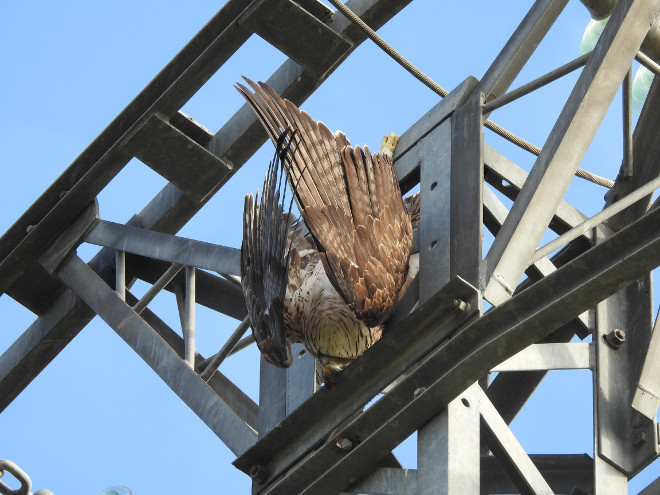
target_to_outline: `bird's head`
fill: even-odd
[[[353,359],[344,358],[326,355],[327,354],[318,353],[318,359],[324,372],[324,376],[331,381],[341,373],[353,360]]]

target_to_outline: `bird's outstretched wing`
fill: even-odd
[[[397,178],[389,158],[369,151],[368,147],[352,147],[344,134],[339,132],[335,135],[322,123],[316,121],[289,101],[282,98],[274,90],[264,83],[257,84],[245,78],[254,93],[239,83],[236,88],[244,95],[274,143],[286,128],[295,129],[296,135],[291,145],[293,151],[285,159],[286,171],[302,216],[315,241],[328,278],[359,318],[369,326],[379,325],[389,317],[406,276],[412,241],[412,230],[409,215],[403,203]]]
[[[256,199],[249,193],[245,198],[243,221],[243,240],[241,250],[241,281],[254,337],[260,350],[269,362],[280,367],[291,366],[292,356],[283,314],[288,277],[291,241],[291,235],[297,230],[293,216],[290,212],[290,200],[288,213],[284,211],[286,183],[281,163],[289,152],[290,131],[286,130],[278,137],[276,153],[270,164],[263,186],[261,204],[257,192]]]

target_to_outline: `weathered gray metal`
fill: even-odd
[[[95,315],[84,302],[47,274],[35,259],[121,169],[131,158],[122,148],[129,130],[137,129],[156,112],[166,115],[183,132],[230,166],[230,171],[216,187],[216,192],[265,141],[266,136],[249,108],[243,107],[217,132],[212,136],[177,111],[253,33],[238,26],[237,19],[251,2],[247,0],[230,0],[141,93],[89,146],[2,237],[0,244],[0,291],[7,292],[41,317],[0,358],[0,405],[0,411],[27,386]],[[331,18],[326,22],[337,32],[351,41],[352,47],[331,64],[324,77],[318,78],[291,60],[286,60],[267,82],[297,104],[301,104],[321,83],[365,38],[344,19]],[[194,201],[174,184],[168,183],[129,224],[173,235],[206,203]],[[212,289],[199,296],[200,303],[216,308],[240,320],[246,315],[240,292],[219,280],[205,277]],[[411,0],[367,0],[352,6],[353,10],[372,26],[380,27]],[[103,249],[89,264],[106,280],[114,280],[114,252]],[[138,273],[153,282],[167,269],[150,266],[146,274],[144,266],[134,266],[127,276],[129,281]],[[27,226],[39,224],[27,234]],[[314,12],[320,16],[323,10],[315,7]],[[214,293],[219,287],[222,297]]]
[[[60,279],[74,291],[124,340],[221,439],[237,456],[248,449],[256,440],[256,433],[233,408],[233,404],[226,403],[218,393],[207,385],[172,348],[163,341],[154,330],[123,301],[81,260],[75,255],[66,260],[60,272]]]
[[[264,493],[480,493],[565,493],[575,488],[612,493],[625,492],[627,480],[659,455],[654,415],[658,404],[658,338],[653,338],[649,271],[660,265],[660,208],[648,210],[651,195],[634,190],[654,181],[660,172],[657,160],[660,84],[655,83],[631,141],[625,145],[621,172],[606,200],[614,208],[583,225],[586,217],[560,198],[634,56],[655,67],[638,49],[660,7],[660,0],[620,0],[596,50],[506,95],[507,91],[568,0],[537,0],[480,82],[470,76],[401,136],[394,158],[404,192],[420,184],[422,215],[416,238],[422,269],[404,297],[384,339],[341,375],[336,386],[318,389],[314,360],[298,346],[292,368],[280,370],[262,361],[259,407],[216,368],[235,346],[246,328],[245,319],[216,356],[205,361],[194,349],[194,306],[199,303],[243,320],[245,305],[233,278],[238,274],[238,250],[173,236],[264,142],[265,136],[249,109],[243,107],[214,135],[177,110],[255,32],[291,57],[267,82],[298,105],[365,39],[348,21],[315,0],[232,0],[4,235],[0,247],[0,288],[40,316],[0,357],[0,407],[1,411],[97,313],[126,341],[238,457],[235,465],[253,477],[255,490]],[[524,452],[507,426],[550,369],[591,369],[594,377],[595,456],[532,456]],[[589,60],[530,176],[483,141],[482,124],[490,111],[581,65]],[[167,186],[126,226],[99,220],[96,204],[85,207],[134,155],[170,181]],[[183,338],[145,307],[160,289],[176,292],[181,308]],[[411,0],[354,0],[349,6],[376,29]],[[550,260],[534,250],[547,227],[561,234],[581,225],[578,235]],[[418,470],[403,470],[390,451],[415,430],[418,434]],[[75,255],[74,249],[83,240],[105,246],[88,266]],[[128,290],[137,277],[154,284],[140,302]],[[497,237],[484,263],[481,251],[482,224]],[[624,329],[629,337],[619,347],[608,345],[602,337],[615,329]],[[486,390],[475,383],[493,370],[500,374]],[[510,213],[486,184],[515,201]],[[573,336],[591,334],[593,343],[568,343]],[[481,316],[483,294],[497,306]],[[365,411],[354,414],[384,389],[386,393]],[[483,439],[495,456],[485,454],[479,441]],[[181,160],[190,163],[185,171],[176,166]]]
[[[620,0],[598,43],[580,76],[542,151],[512,208],[511,212],[486,257],[487,269],[484,297],[494,304],[499,304],[511,296],[545,230],[554,212],[603,118],[660,6],[658,1],[631,1]]]

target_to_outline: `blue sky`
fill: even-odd
[[[0,182],[5,186],[0,211],[0,232],[4,232],[220,8],[221,2],[129,1],[56,3],[35,1],[0,3],[0,56],[4,117],[0,123]],[[34,490],[47,487],[57,495],[95,494],[110,485],[124,484],[137,495],[180,493],[249,493],[249,479],[230,465],[233,455],[217,438],[110,328],[96,317],[0,416],[0,458],[12,459],[32,477]],[[382,36],[443,87],[451,90],[471,74],[480,79],[532,3],[516,0],[496,4],[482,0],[447,2],[416,0],[379,31]],[[439,99],[367,40],[302,107],[333,129],[342,129],[353,142],[377,148],[383,135],[393,131],[401,134]],[[552,372],[511,427],[529,453],[591,453],[591,372]],[[241,75],[264,80],[284,61],[284,56],[254,35],[182,109],[214,133],[243,103],[232,85]],[[239,248],[243,195],[260,187],[272,151],[268,144],[254,156],[179,234],[184,236]],[[495,112],[491,119],[541,147],[577,77],[574,73],[543,90]],[[139,211],[165,185],[165,180],[134,159],[99,196],[101,218],[123,223]],[[590,18],[580,2],[572,0],[513,87],[577,57],[581,36]],[[621,162],[620,99],[616,99],[581,166],[602,176],[614,178]],[[207,356],[217,351],[238,322],[200,307],[196,308],[199,352]],[[4,294],[0,299],[0,352],[4,351],[36,317]],[[258,355],[252,347],[228,359],[221,369],[257,401]],[[602,209],[604,189],[576,178],[564,198],[589,216]],[[487,132],[486,140],[528,171],[535,158]],[[179,328],[173,295],[163,293],[149,307],[174,328]],[[629,484],[634,494],[660,474],[658,461]],[[409,440],[397,452],[405,467],[415,467],[415,443]],[[78,255],[89,260],[96,250],[82,245]],[[139,296],[147,286],[138,282],[134,289]]]

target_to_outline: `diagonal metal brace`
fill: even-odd
[[[76,256],[71,256],[64,263],[60,271],[60,279],[94,310],[159,376],[209,427],[229,448],[234,454],[239,455],[249,448],[256,440],[256,433],[213,389],[209,387],[151,327],[122,300],[118,296],[89,266]]]

